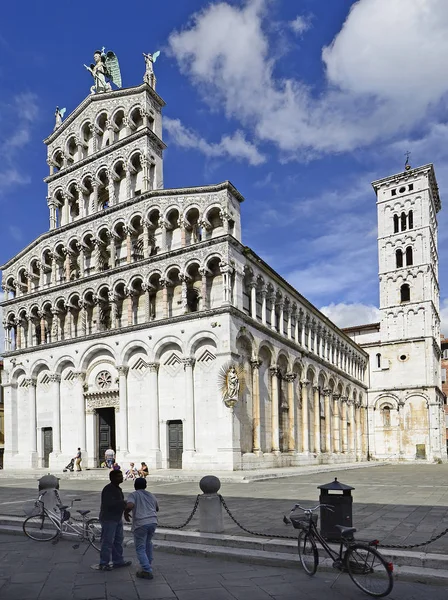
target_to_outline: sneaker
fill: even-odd
[[[127,567],[131,565],[132,563],[132,561],[128,560],[129,561],[124,561],[124,562],[119,564],[115,564],[113,565],[113,569],[121,568],[123,567]]]
[[[153,579],[153,573],[148,571],[144,571],[142,570],[136,572],[136,577],[146,579]]]
[[[96,565],[91,565],[91,569],[95,570],[104,571],[111,571],[112,569],[112,567],[108,564],[98,564]]]

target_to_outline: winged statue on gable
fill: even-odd
[[[146,68],[143,80],[155,90],[156,84],[156,78],[154,72],[153,65],[162,52],[158,51],[152,54],[150,53],[147,54],[143,53]]]
[[[62,125],[62,120],[65,114],[66,110],[66,108],[59,108],[57,105],[55,112],[55,123],[54,130],[55,130],[60,127],[61,123]]]
[[[94,53],[94,62],[90,66],[84,65],[87,70],[91,73],[94,79],[94,84],[90,89],[91,94],[111,91],[112,89],[111,82],[118,88],[122,88],[122,82],[120,69],[118,59],[115,53],[111,51],[105,52],[104,46],[101,51],[97,49]]]

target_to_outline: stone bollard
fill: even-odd
[[[200,532],[207,533],[220,533],[224,531],[223,523],[222,506],[220,498],[217,493],[221,486],[220,481],[217,477],[209,475],[202,478],[199,485],[203,493],[199,498],[198,511],[199,509],[199,524]]]
[[[58,504],[61,504],[59,494],[58,492],[59,488],[59,478],[53,475],[49,474],[42,477],[38,480],[38,484],[39,496],[42,492],[46,492],[42,499],[44,503],[45,508],[54,512]]]

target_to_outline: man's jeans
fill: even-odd
[[[101,537],[100,565],[106,565],[110,563],[111,559],[114,565],[118,565],[124,563],[123,552],[123,543],[124,537],[122,520],[118,521],[101,521],[102,528]]]
[[[151,524],[147,524],[139,527],[134,530],[134,540],[137,557],[143,570],[147,572],[152,572],[151,564],[152,566],[153,552],[152,538],[156,529],[156,522]]]

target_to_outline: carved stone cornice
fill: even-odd
[[[297,376],[297,373],[293,373],[291,372],[285,374],[284,378],[288,383],[292,383],[296,380]]]
[[[249,361],[251,366],[253,370],[258,370],[263,362],[258,359],[252,359]]]

